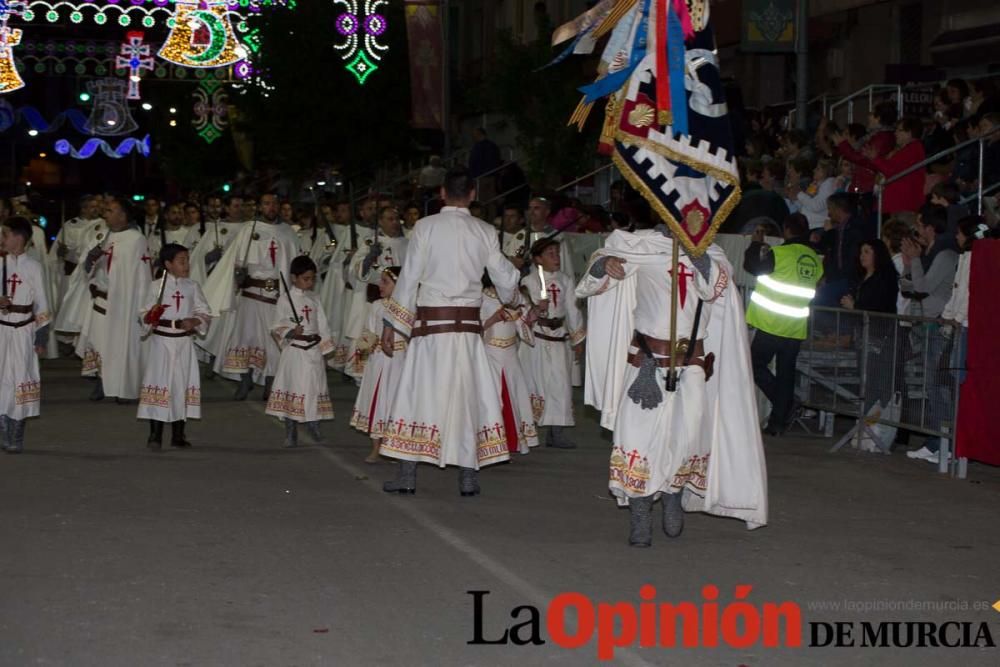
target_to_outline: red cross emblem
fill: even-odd
[[[310,321],[310,313],[315,311],[307,305],[302,308],[302,312],[304,316],[307,323],[311,322]]]
[[[558,306],[558,296],[561,291],[557,283],[554,282],[549,285],[548,290],[551,296],[552,304],[554,308]]]
[[[276,259],[277,251],[278,247],[274,239],[272,239],[269,246],[268,250],[272,263],[272,267],[276,267]]]
[[[175,308],[179,316],[180,311],[181,301],[185,298],[181,292],[178,289],[172,297],[175,302]]]
[[[679,267],[678,276],[680,279],[679,286],[679,291],[681,308],[685,308],[687,285],[687,279],[694,277],[695,274],[687,269],[686,265],[680,263]],[[673,271],[672,269],[667,271],[672,277]]]
[[[19,279],[18,273],[14,273],[8,280],[10,287],[10,298],[12,299],[15,297],[16,291],[18,285],[23,284],[23,281]]]

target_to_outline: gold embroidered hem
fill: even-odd
[[[614,446],[610,460],[609,479],[609,486],[623,490],[627,495],[640,497],[650,495],[654,490],[649,490],[650,470],[647,457],[642,457],[635,448],[627,454],[622,447]]]
[[[512,336],[508,338],[492,338],[486,343],[490,346],[501,349],[505,349],[514,345],[517,341],[517,336]]]
[[[334,419],[334,412],[331,399],[328,394],[320,394],[317,398],[317,416],[321,419]]]
[[[540,421],[544,412],[545,399],[541,396],[536,394],[531,394],[530,399],[533,418],[536,423]]]
[[[414,322],[415,314],[411,312],[391,298],[385,300],[386,315],[397,324],[401,325],[402,333],[408,336]]]
[[[227,373],[243,374],[252,368],[262,370],[266,367],[266,352],[263,348],[255,347],[253,348],[241,347],[227,349],[222,370]]]
[[[569,333],[569,337],[570,343],[574,346],[585,340],[586,336],[586,329],[582,327],[575,331]]]
[[[338,366],[342,366],[346,364],[347,358],[347,346],[342,344],[338,344],[335,348],[333,359],[334,365]]]
[[[82,375],[99,373],[102,365],[100,355],[94,348],[87,348],[85,351],[82,364]]]
[[[139,404],[162,408],[169,408],[170,402],[170,393],[167,387],[151,385],[144,385],[141,389]]]
[[[699,491],[704,492],[707,488],[707,474],[709,458],[708,454],[701,456],[695,455],[688,458],[681,466],[675,474],[670,485],[670,489],[681,490],[686,486]]]
[[[200,407],[201,392],[199,387],[191,386],[187,388],[185,396],[185,402],[188,407]]]
[[[40,382],[30,381],[29,382],[19,383],[15,392],[15,405],[22,405],[39,402],[41,393]]]
[[[356,408],[353,408],[352,415],[349,421],[349,426],[365,433],[369,433],[369,416],[362,413]]]
[[[305,413],[304,404],[305,396],[293,393],[272,390],[266,408],[266,412],[277,412],[292,417],[304,418]]]

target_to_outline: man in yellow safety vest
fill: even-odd
[[[816,286],[823,274],[822,260],[808,244],[808,224],[804,216],[794,215],[785,220],[783,231],[784,244],[772,248],[765,244],[762,232],[754,232],[754,239],[745,254],[744,268],[758,278],[746,315],[747,324],[757,329],[751,347],[751,358],[755,383],[773,404],[765,433],[776,436],[786,429],[792,416],[796,361],[801,343],[807,336],[810,311],[809,305],[816,293]],[[772,373],[769,367],[772,359],[776,359],[776,373]]]

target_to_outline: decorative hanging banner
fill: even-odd
[[[14,61],[13,48],[21,43],[22,30],[8,27],[8,21],[11,16],[23,17],[26,11],[25,3],[19,0],[0,0],[0,94],[5,94],[24,87],[24,82],[19,74]]]
[[[739,180],[733,139],[722,85],[714,35],[709,24],[709,0],[617,0],[623,11],[612,10],[593,31],[596,36],[612,32],[598,66],[599,77],[595,84],[580,89],[586,94],[569,122],[582,125],[594,100],[605,95],[608,99],[600,141],[603,152],[609,153],[628,182],[646,199],[692,256],[701,256],[711,244],[717,230],[740,200]]]
[[[247,49],[238,42],[228,13],[226,0],[175,0],[175,13],[171,30],[158,55],[165,60],[180,65],[197,68],[212,68],[230,66],[247,56]]]
[[[742,21],[743,31],[740,49],[746,52],[793,52],[795,45],[795,22],[796,0],[742,0]]]
[[[194,117],[192,124],[197,133],[206,143],[210,144],[220,137],[228,124],[228,111],[227,96],[219,81],[213,80],[203,80],[199,87],[193,94],[195,101],[193,109]]]
[[[141,99],[139,86],[141,79],[141,70],[154,70],[154,63],[151,53],[151,47],[144,43],[145,34],[141,31],[131,31],[127,33],[125,41],[121,44],[120,53],[116,59],[116,69],[128,69],[129,83],[126,99],[133,100]]]
[[[443,129],[443,37],[441,7],[440,0],[405,0],[405,13],[409,52],[411,88],[411,108],[412,126],[416,128]]]
[[[88,134],[107,136],[118,136],[129,134],[138,129],[138,125],[132,116],[126,100],[128,84],[118,79],[107,78],[88,82],[87,89],[93,98],[93,109],[85,127]]]
[[[141,141],[131,137],[124,139],[116,148],[104,140],[93,138],[89,139],[78,149],[74,148],[68,140],[60,139],[55,143],[54,150],[61,155],[67,155],[76,159],[88,159],[96,155],[99,151],[112,159],[121,159],[133,151],[146,158],[150,154],[151,146],[150,138],[147,134]]]
[[[355,76],[359,84],[364,84],[367,79],[378,67],[377,63],[389,47],[378,40],[388,28],[385,16],[377,12],[381,6],[387,4],[387,0],[335,0],[335,5],[344,5],[345,11],[336,18],[336,28],[343,41],[333,46],[340,52],[342,60],[349,61],[345,68]],[[358,9],[363,1],[363,13]]]

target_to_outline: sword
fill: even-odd
[[[279,270],[279,275],[281,283],[291,308],[292,316],[294,321],[297,326],[301,325],[301,319],[298,314],[296,308],[292,299],[283,274]]]
[[[254,220],[252,224],[250,238],[247,245],[243,259],[242,265],[245,269],[247,263],[250,250],[252,244],[254,239],[255,229],[258,220]]]

